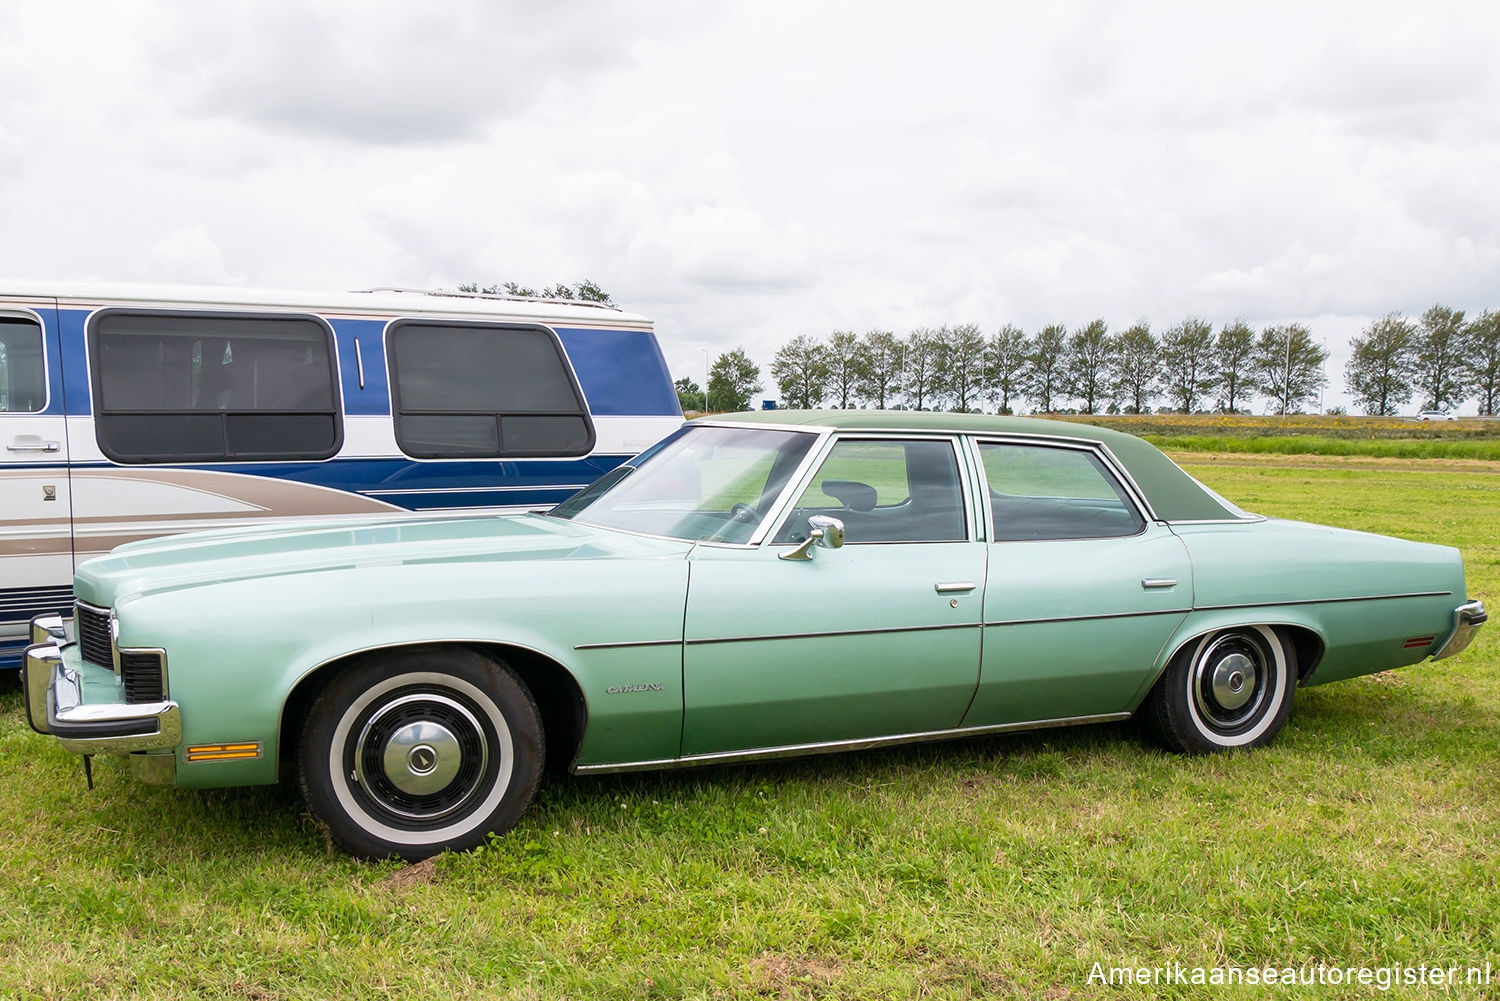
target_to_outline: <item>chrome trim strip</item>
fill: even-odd
[[[354,346],[358,381],[358,387],[362,390],[365,388],[366,380],[361,347],[359,337],[354,337],[353,342]]]
[[[679,639],[671,640],[655,640],[607,642],[576,644],[572,649],[579,650],[637,648],[676,645],[682,645],[683,641]]]
[[[576,774],[600,774],[685,767],[744,761],[863,750],[909,743],[955,739],[1013,732],[1126,720],[1132,715],[1128,712],[1114,713],[909,733],[887,736],[801,744],[738,751],[716,752],[671,758],[621,763],[574,765],[571,770]]]
[[[745,642],[823,638],[936,631],[959,629],[975,629],[982,625],[978,622],[904,627],[885,627],[857,630],[851,630],[729,637],[686,639],[683,644],[690,646]]]
[[[1428,591],[1407,593],[1319,599],[1298,599],[1218,605],[1203,605],[1194,607],[1193,611],[1212,611],[1319,604],[1328,604],[1416,598],[1451,596],[1453,591]]]
[[[1461,653],[1469,644],[1478,630],[1487,620],[1487,613],[1482,602],[1478,600],[1472,600],[1454,610],[1454,627],[1449,636],[1432,656],[1433,660],[1443,659]]]
[[[1185,615],[1195,610],[1191,608],[1175,608],[1170,609],[1129,612],[1091,614],[1051,618],[1034,618],[1028,619],[987,621],[983,623],[986,628],[1004,626],[1059,623],[1110,619],[1144,617],[1163,615]]]

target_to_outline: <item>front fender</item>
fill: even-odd
[[[179,754],[178,785],[240,785],[275,781],[280,721],[288,696],[302,681],[328,665],[370,651],[436,643],[502,644],[531,650],[569,670],[583,692],[591,720],[585,747],[591,755],[610,754],[612,743],[629,747],[634,727],[623,724],[643,721],[651,758],[677,754],[682,710],[680,649],[688,567],[680,557],[633,560],[554,561],[532,565],[455,564],[366,567],[228,582],[145,596],[121,605],[121,645],[151,645],[167,650],[169,697],[182,707],[183,745],[258,741],[265,751],[255,760],[186,763]],[[599,698],[610,688],[645,685],[645,690],[619,702]],[[595,730],[614,737],[595,752]]]

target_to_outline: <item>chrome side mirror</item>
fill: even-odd
[[[812,559],[810,551],[815,544],[825,548],[836,549],[843,546],[845,539],[845,529],[841,520],[829,516],[815,515],[809,518],[810,531],[808,538],[792,550],[779,554],[779,558],[789,560],[807,561]]]

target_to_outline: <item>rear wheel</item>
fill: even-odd
[[[1239,747],[1256,747],[1268,745],[1285,723],[1291,708],[1297,673],[1295,649],[1282,635],[1270,626],[1251,626],[1220,631],[1197,639],[1178,652],[1146,700],[1143,710],[1148,723],[1167,748],[1184,753],[1197,754]]]
[[[429,650],[396,654],[355,663],[333,678],[312,703],[300,734],[299,780],[309,809],[343,848],[360,857],[421,859],[447,849],[464,850],[480,845],[490,833],[504,833],[520,819],[538,787],[544,757],[540,716],[530,693],[509,669],[470,650]]]

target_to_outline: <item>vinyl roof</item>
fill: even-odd
[[[1133,435],[1087,424],[1022,417],[904,411],[773,410],[717,415],[709,420],[771,425],[828,427],[844,430],[900,430],[1000,435],[1041,436],[1095,442],[1104,445],[1129,472],[1159,518],[1168,521],[1228,520],[1240,516],[1152,445]]]

